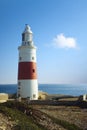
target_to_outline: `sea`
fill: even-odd
[[[74,85],[70,84],[39,84],[38,88],[39,86],[39,91],[47,92],[49,94],[61,94],[66,95],[79,96],[85,94],[87,94],[87,84]],[[13,94],[17,93],[17,84],[4,84],[6,85],[2,84],[4,85],[0,85],[0,93],[4,93]]]

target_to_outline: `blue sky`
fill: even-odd
[[[41,83],[56,83],[83,84],[87,83],[87,0],[0,0],[0,84],[12,84],[17,83],[18,60],[18,48],[21,44],[21,34],[25,28],[25,24],[29,24],[33,33],[33,38],[34,42],[38,49],[37,50],[37,60],[38,78],[38,82]]]

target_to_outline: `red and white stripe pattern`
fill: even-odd
[[[18,72],[18,96],[23,97],[21,98],[25,98],[29,97],[32,100],[37,100],[38,98],[38,89],[37,74],[36,58],[36,48],[33,43],[32,40],[32,33],[29,26],[27,24],[25,30],[22,35],[23,36],[22,45],[18,48],[19,52],[19,57]],[[27,39],[26,37],[27,35]]]

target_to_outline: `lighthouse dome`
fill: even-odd
[[[30,46],[31,45],[32,47],[33,43],[33,34],[31,30],[29,25],[27,23],[25,26],[24,32],[22,34],[22,45],[29,45]]]
[[[28,32],[26,33],[32,33],[30,26],[27,24],[26,24],[24,32],[24,33]]]

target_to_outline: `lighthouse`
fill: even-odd
[[[33,42],[33,34],[31,30],[29,25],[26,24],[25,28],[22,34],[22,42],[21,46],[18,47],[19,52],[19,56],[18,71],[18,87],[17,96],[23,98],[28,98],[32,100],[37,100],[38,98],[38,88],[37,73],[36,58],[36,47]]]

